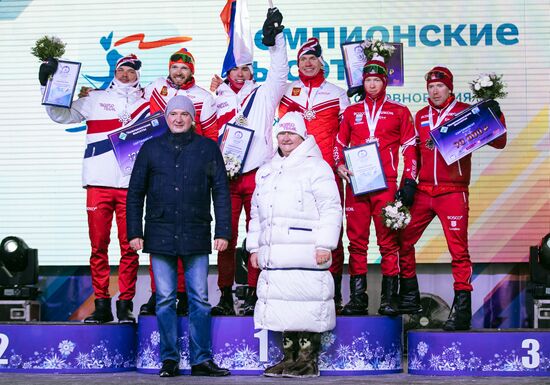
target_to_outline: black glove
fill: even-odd
[[[50,76],[54,74],[56,71],[58,66],[58,62],[56,59],[52,58],[48,58],[47,60],[40,65],[39,72],[39,78],[40,84],[45,87]]]
[[[414,201],[414,197],[416,190],[417,184],[415,180],[407,178],[404,182],[403,187],[398,190],[395,195],[395,199],[401,201],[406,207],[411,207]]]
[[[279,10],[275,7],[268,10],[267,16],[262,29],[263,35],[262,42],[265,46],[270,47],[275,45],[275,39],[276,35],[283,31],[284,27],[281,23],[282,23],[283,17]]]
[[[500,118],[502,114],[499,104],[497,101],[491,99],[486,102],[486,104],[487,108],[491,110],[496,117],[500,119]]]

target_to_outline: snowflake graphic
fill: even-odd
[[[22,357],[19,355],[15,354],[15,355],[10,356],[9,361],[9,366],[12,367],[18,367],[21,365],[22,361]]]
[[[54,354],[49,357],[45,357],[44,360],[43,367],[46,369],[61,369],[65,367],[66,366],[65,361],[61,358],[56,355],[58,354]]]
[[[64,340],[59,343],[58,348],[59,351],[61,355],[65,357],[71,354],[73,351],[75,347],[75,343],[71,341],[67,340]]]
[[[428,351],[429,347],[428,346],[424,341],[420,341],[417,346],[417,352],[420,357],[424,357]]]
[[[79,352],[76,358],[76,364],[78,368],[80,368],[84,369],[89,368],[92,362],[88,353]]]
[[[158,346],[160,343],[160,333],[157,331],[153,331],[150,336],[150,340],[152,345],[154,346]]]
[[[325,349],[329,347],[334,343],[336,338],[334,334],[331,332],[330,331],[322,333],[321,338],[321,345],[323,349]]]

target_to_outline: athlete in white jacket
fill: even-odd
[[[332,169],[324,160],[313,136],[307,136],[305,124],[301,112],[289,112],[282,118],[277,127],[278,150],[270,162],[260,167],[256,175],[256,186],[252,202],[251,218],[246,247],[251,253],[251,263],[261,268],[257,291],[258,298],[254,314],[255,328],[285,332],[285,359],[279,364],[266,370],[266,375],[307,376],[318,375],[317,359],[321,332],[333,329],[335,325],[334,284],[329,268],[331,263],[331,251],[337,246],[342,220],[340,197]],[[299,349],[298,359],[292,359]]]
[[[111,302],[109,291],[109,280],[110,270],[108,252],[113,214],[116,218],[121,256],[118,279],[120,294],[117,303],[117,316],[120,323],[134,323],[135,319],[132,313],[139,261],[137,252],[129,247],[126,232],[126,196],[130,176],[123,173],[118,164],[108,135],[124,127],[131,125],[149,114],[149,101],[143,98],[143,92],[139,84],[139,70],[142,64],[134,54],[119,59],[116,66],[115,77],[108,89],[91,91],[88,96],[74,101],[70,109],[60,107],[46,106],[46,111],[52,120],[58,123],[76,123],[87,121],[86,142],[82,172],[82,183],[87,191],[86,207],[88,219],[90,243],[92,249],[90,259],[91,275],[95,298],[95,312],[84,321],[88,323],[102,323],[112,321]],[[47,78],[47,73],[54,69],[48,66],[51,62],[41,65],[40,79]]]
[[[235,250],[238,237],[238,225],[241,212],[244,208],[247,226],[250,218],[250,204],[255,185],[255,174],[258,168],[267,161],[273,152],[272,128],[276,109],[285,91],[289,68],[285,41],[281,26],[282,17],[277,9],[270,11],[263,28],[265,38],[266,33],[272,37],[272,46],[269,46],[270,58],[270,66],[265,83],[258,85],[252,79],[251,65],[242,62],[228,72],[227,83],[222,83],[217,89],[216,104],[220,138],[224,133],[226,123],[233,123],[253,130],[254,134],[241,175],[230,181],[230,187],[232,211],[232,238],[227,249],[218,254],[218,285],[222,293],[219,304],[212,308],[212,315],[234,315],[232,291],[235,272]],[[256,298],[255,290],[259,271],[248,264],[248,282],[249,288],[244,308],[245,315],[252,315]]]

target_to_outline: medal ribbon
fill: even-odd
[[[313,105],[313,100],[314,100],[317,93],[322,87],[324,83],[324,81],[319,87],[314,87],[310,84],[312,84],[312,82],[310,82],[309,90],[308,92],[305,109],[306,111],[309,110],[310,100]],[[312,92],[314,88],[315,88],[315,91],[312,95]],[[306,85],[302,82],[304,85],[304,86]]]
[[[376,111],[376,101],[374,101],[372,115],[367,104],[366,99],[364,102],[364,106],[367,123],[369,130],[370,139],[375,137],[376,127],[385,102],[387,98],[387,96],[386,96],[377,112]]]
[[[429,107],[429,113],[428,117],[429,119],[430,131],[433,130],[441,125],[448,114],[454,107],[457,102],[456,98],[445,110],[442,114],[441,112],[434,125],[433,118],[433,110],[431,104]]]

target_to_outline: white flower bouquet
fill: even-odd
[[[58,37],[52,36],[44,36],[37,40],[34,47],[31,48],[31,53],[35,56],[42,62],[46,61],[48,58],[52,58],[57,59],[61,58],[65,52],[65,48],[66,44],[61,41]]]
[[[383,208],[381,213],[383,220],[384,225],[389,228],[393,230],[399,230],[405,228],[409,224],[411,219],[411,215],[409,210],[399,199],[393,202],[388,204]]]
[[[502,81],[502,75],[496,75],[494,72],[489,74],[481,74],[469,84],[472,91],[475,99],[481,100],[503,98],[508,94],[504,91],[505,85]]]
[[[389,60],[389,59],[394,52],[396,48],[390,44],[387,44],[380,40],[372,40],[366,39],[361,45],[362,48],[367,60],[372,60],[375,55],[381,56],[386,64]]]
[[[230,180],[234,179],[238,177],[241,169],[241,164],[240,160],[234,155],[229,153],[224,155],[224,161],[227,174]]]

